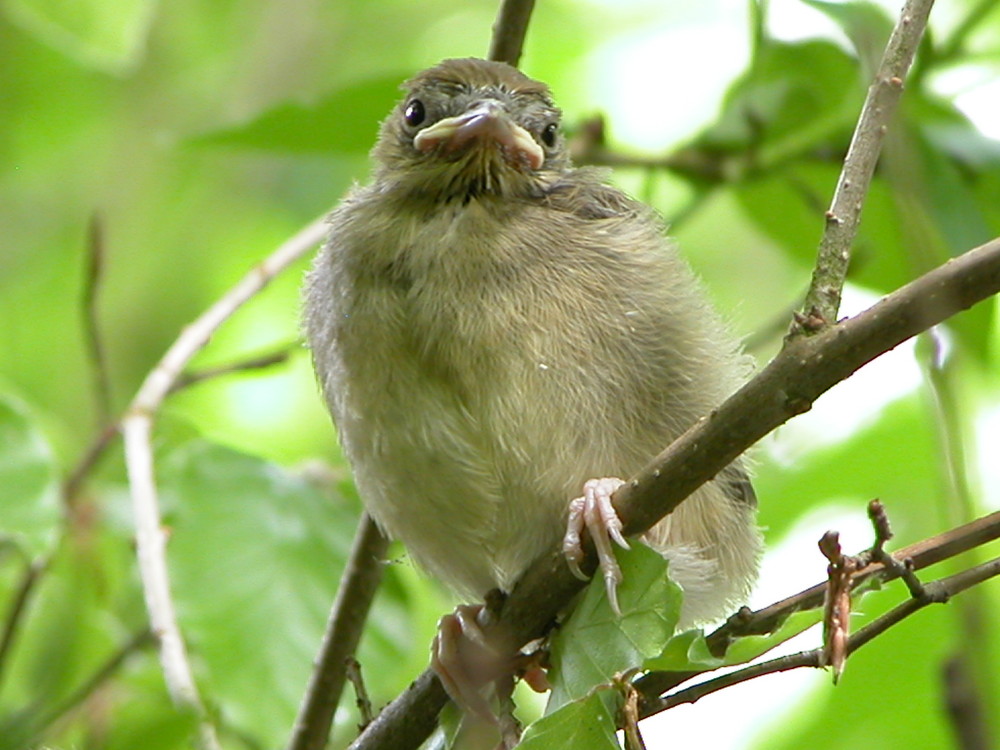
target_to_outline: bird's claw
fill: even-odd
[[[433,641],[431,665],[450,697],[464,712],[471,713],[491,724],[497,724],[497,717],[484,693],[483,686],[487,681],[486,675],[492,672],[491,665],[500,661],[499,655],[488,644],[477,619],[484,606],[480,605],[461,605],[452,613],[444,616],[439,620],[437,633]]]
[[[624,484],[623,480],[616,478],[602,478],[588,480],[584,485],[584,494],[570,502],[566,533],[563,542],[563,550],[568,566],[575,576],[583,580],[588,580],[580,567],[583,556],[581,533],[586,528],[594,543],[603,575],[610,605],[616,614],[621,614],[617,599],[617,587],[622,579],[621,571],[615,558],[611,541],[628,550],[629,545],[622,533],[622,524],[611,502],[612,494]]]

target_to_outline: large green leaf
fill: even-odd
[[[681,601],[681,589],[667,577],[667,564],[663,557],[637,541],[629,551],[617,551],[624,578],[618,589],[620,616],[612,611],[607,598],[602,577],[596,576],[569,618],[553,640],[551,677],[553,686],[548,708],[550,712],[572,700],[582,698],[597,685],[610,681],[616,674],[641,665],[645,659],[659,654],[676,625]]]
[[[61,520],[60,494],[57,469],[51,447],[24,407],[11,399],[0,397],[0,538],[12,539],[30,558],[36,558],[50,550],[56,538]]]
[[[128,638],[128,633],[117,615],[131,603],[135,611],[139,602],[128,576],[134,556],[126,541],[97,529],[88,529],[82,525],[67,536],[36,585],[4,671],[3,697],[0,701],[0,750],[22,750],[41,739],[38,734],[58,718],[67,719],[59,710],[70,697],[93,679],[100,669]],[[73,717],[87,725],[91,717],[84,713]]]
[[[770,42],[762,46],[750,69],[728,92],[719,119],[700,136],[696,144],[708,150],[749,151],[753,154],[748,168],[756,169],[764,168],[834,140],[846,143],[854,116],[860,108],[865,89],[858,82],[857,62],[831,42],[813,40],[794,44]]]
[[[139,62],[144,51],[147,33],[156,12],[157,0],[7,0],[3,6],[11,18],[42,41],[82,64],[96,69],[119,73],[130,69]]]
[[[399,98],[399,85],[408,75],[400,74],[372,79],[344,87],[314,105],[291,103],[283,104],[238,127],[204,134],[194,139],[192,143],[210,145],[226,145],[295,153],[366,153],[375,141],[379,124],[389,112],[394,101]]]
[[[801,1],[825,14],[838,24],[850,40],[860,57],[871,66],[877,65],[892,28],[892,22],[883,8],[873,3],[860,0],[843,3],[828,2],[824,0],[803,0]]]
[[[600,694],[595,692],[577,700],[572,701],[528,726],[518,747],[522,750],[562,750],[569,747],[575,750],[618,750],[620,746],[615,735],[616,723],[613,715],[600,699]]]
[[[171,535],[169,558],[181,624],[198,665],[207,702],[217,705],[223,724],[255,737],[264,746],[279,746],[286,737],[303,693],[356,522],[354,505],[330,499],[303,479],[265,461],[198,440],[178,450],[164,466],[162,477],[165,498],[169,497]],[[261,696],[267,694],[267,711],[261,711]]]

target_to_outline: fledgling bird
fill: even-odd
[[[354,188],[332,215],[329,238],[308,277],[305,292],[305,328],[321,385],[366,508],[389,535],[403,541],[415,562],[464,597],[479,600],[494,587],[508,592],[525,569],[567,535],[567,510],[574,498],[567,547],[572,562],[577,553],[573,536],[584,525],[605,541],[617,531],[599,526],[619,477],[628,477],[735,389],[748,368],[735,343],[652,210],[606,182],[605,172],[572,167],[549,88],[504,63],[455,58],[420,73],[404,85],[405,96],[381,126],[370,184]],[[743,602],[756,576],[761,539],[755,523],[755,497],[739,460],[695,493],[643,538],[671,560],[671,574],[684,590],[682,626],[719,618]],[[606,549],[601,562],[614,594],[614,557]]]

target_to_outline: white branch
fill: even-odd
[[[253,269],[234,287],[185,329],[147,376],[127,410],[121,424],[124,439],[125,457],[136,527],[137,557],[151,628],[159,643],[161,662],[168,690],[175,704],[194,709],[201,719],[201,745],[204,750],[216,750],[219,745],[198,693],[171,598],[165,551],[166,537],[162,527],[156,487],[151,438],[155,416],[174,383],[193,356],[206,345],[215,331],[240,307],[266,286],[275,276],[323,240],[326,219],[317,219],[281,245],[274,253]]]

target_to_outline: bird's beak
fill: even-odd
[[[527,131],[512,121],[500,103],[494,100],[485,100],[477,103],[462,115],[443,119],[420,131],[414,139],[415,148],[425,153],[441,146],[447,151],[454,151],[465,147],[471,142],[485,143],[492,141],[501,146],[508,161],[515,164],[525,164],[532,169],[539,169],[544,161],[544,152]]]

